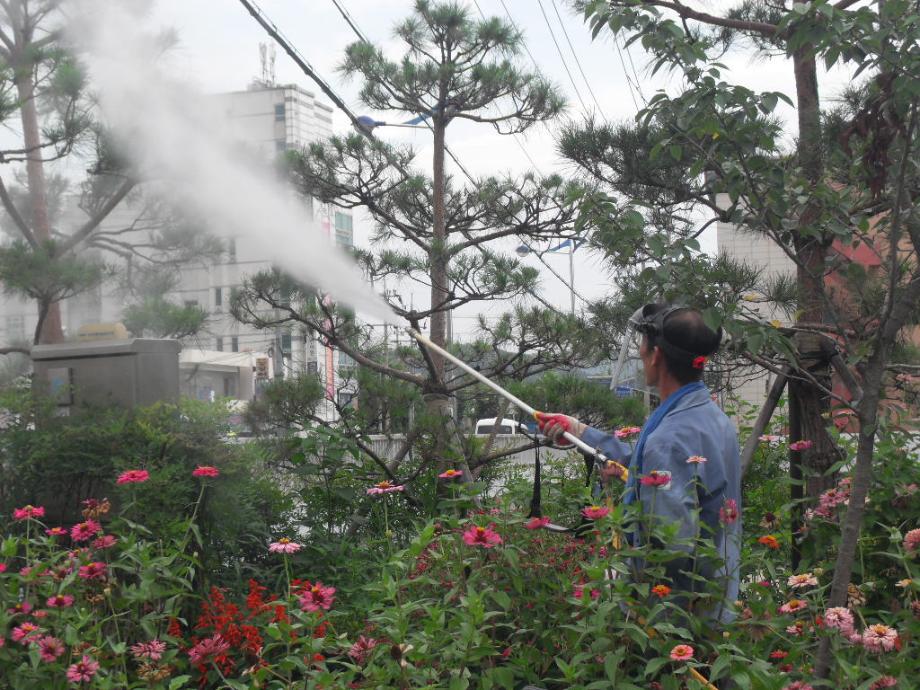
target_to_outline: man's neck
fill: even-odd
[[[668,376],[669,377],[662,377],[664,380],[659,381],[658,386],[660,401],[663,402],[671,395],[683,386],[680,382],[673,378]]]

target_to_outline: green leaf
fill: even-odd
[[[176,677],[171,680],[169,686],[169,690],[179,690],[184,687],[187,682],[191,679],[191,675],[182,675]]]

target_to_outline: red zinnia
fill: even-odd
[[[485,548],[491,548],[502,543],[502,537],[490,527],[483,527],[472,525],[463,534],[463,539],[466,544],[470,546],[481,546]]]
[[[778,540],[775,536],[771,535],[767,535],[760,537],[757,541],[768,548],[773,550],[777,550],[780,548],[780,544]]]
[[[670,474],[666,472],[652,471],[647,475],[640,478],[640,485],[647,486],[655,487],[664,486],[670,483]]]
[[[149,478],[149,472],[146,470],[129,470],[120,474],[116,481],[117,484],[138,483],[146,482]]]
[[[655,586],[651,588],[651,593],[659,597],[659,598],[663,598],[669,595],[672,589],[666,585],[660,584]]]
[[[216,467],[210,466],[199,466],[192,472],[192,476],[197,477],[206,477],[213,478],[219,476],[220,472]]]
[[[525,529],[534,530],[539,529],[544,527],[551,522],[549,517],[534,517],[524,524]]]
[[[606,516],[610,513],[610,509],[606,507],[598,506],[595,505],[584,508],[581,512],[587,519],[594,520],[600,519]]]

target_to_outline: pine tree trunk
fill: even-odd
[[[42,154],[40,149],[41,139],[37,111],[34,98],[34,86],[31,67],[20,66],[15,80],[19,101],[25,148],[29,151],[27,155],[26,166],[33,233],[40,244],[51,241],[51,229],[48,211],[47,189]],[[46,344],[64,342],[60,302],[53,302],[47,305],[47,309],[36,333],[36,344]],[[41,317],[42,306],[38,305]]]

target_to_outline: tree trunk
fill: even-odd
[[[813,445],[801,454],[801,466],[805,481],[805,495],[815,499],[821,492],[835,484],[835,477],[824,474],[838,460],[838,452],[824,426],[826,415],[830,409],[830,399],[821,389],[809,382],[798,380],[794,373],[789,382],[790,406],[797,405],[800,417],[802,438],[812,441]],[[824,167],[821,146],[821,127],[816,66],[812,45],[804,45],[793,53],[793,60],[796,90],[799,133],[797,148],[798,162],[813,192],[824,182]],[[825,258],[830,242],[823,234],[812,235],[800,232],[794,238],[796,254],[801,264],[797,266],[797,282],[799,290],[798,322],[826,323],[828,315],[825,308],[823,279]],[[823,353],[819,336],[800,334],[796,338],[796,346],[801,356],[800,373],[806,372],[829,390],[831,379],[830,365]],[[798,220],[801,231],[810,227],[820,215],[820,202],[814,198],[806,206]]]
[[[41,149],[41,137],[34,95],[33,70],[29,64],[18,67],[15,81],[19,100],[24,144],[28,151],[27,155],[26,166],[33,232],[39,243],[45,244],[51,241],[51,228],[48,210],[47,189]],[[40,322],[36,337],[36,343],[42,344],[57,343],[64,341],[60,306],[59,302],[53,302],[48,305],[42,320],[42,306],[39,305]]]

